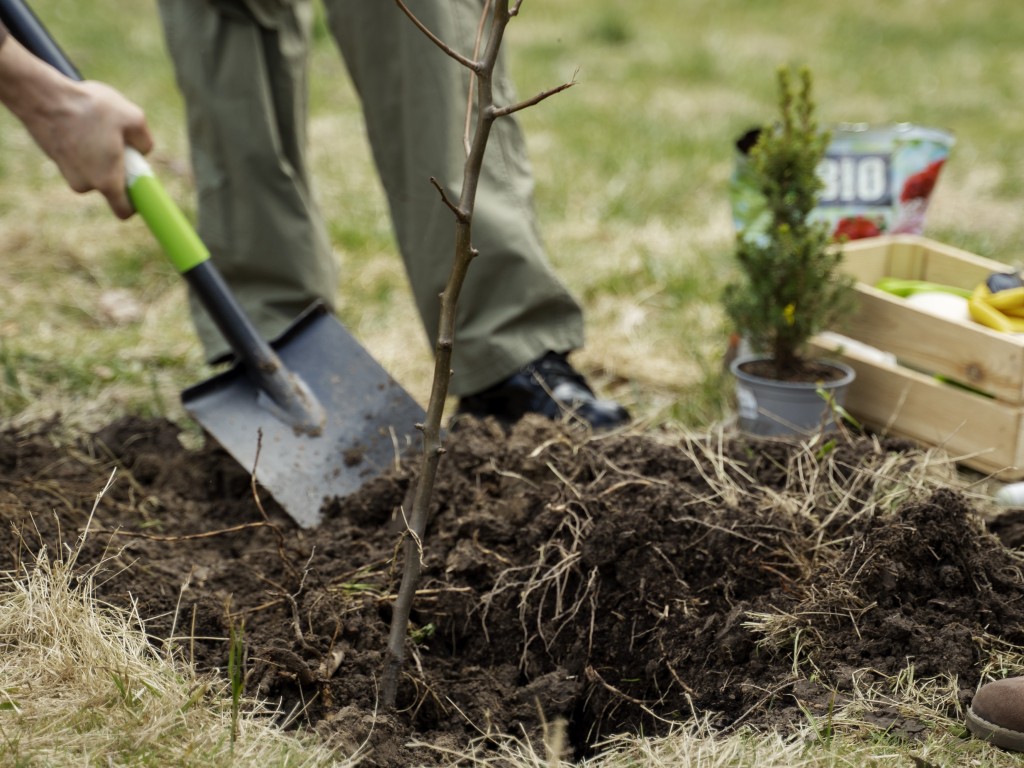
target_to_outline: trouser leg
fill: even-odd
[[[178,83],[185,98],[191,154],[198,195],[198,231],[240,304],[266,338],[274,337],[314,300],[321,299],[333,306],[338,271],[320,214],[313,199],[306,166],[307,66],[311,7],[307,1],[279,5],[273,18],[256,19],[239,0],[160,0],[159,8]],[[229,349],[193,295],[190,308],[208,359],[213,359]]]
[[[400,249],[426,331],[433,340],[438,329],[439,295],[450,272],[455,242],[455,220],[428,180],[434,176],[453,198],[460,193],[464,160],[463,135],[469,85],[469,73],[424,36],[393,2],[382,0],[325,0],[329,23],[361,99],[373,154],[388,200]],[[581,308],[551,270],[540,238],[533,206],[533,180],[519,126],[511,117],[497,121],[491,134],[475,204],[472,241],[480,253],[470,268],[459,302],[451,391],[461,396],[491,386],[548,350],[567,351],[583,345]],[[408,4],[418,17],[443,40],[462,53],[472,53],[482,3],[478,0],[432,0]],[[507,78],[497,77],[494,99],[501,103],[512,103],[516,98]]]

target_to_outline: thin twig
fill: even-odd
[[[117,529],[112,530],[100,529],[94,532],[115,536],[122,536],[160,542],[176,542],[212,538],[251,529],[268,527],[277,528],[276,524],[266,521],[257,521],[221,529],[200,533],[180,535],[159,535],[128,531]]]
[[[467,94],[463,140],[465,155],[469,155],[471,151],[472,104],[476,81],[476,73],[471,71],[469,87]],[[478,60],[481,42],[486,24],[486,20],[489,15],[491,0],[486,0],[480,18],[474,44],[473,59]]]
[[[481,67],[480,63],[464,56],[457,52],[439,38],[416,17],[406,5],[403,0],[395,0],[398,5],[401,9],[417,28],[421,30],[434,44],[448,55],[473,72],[479,72]]]
[[[465,221],[468,215],[462,210],[450,199],[438,180],[432,175],[429,180],[432,185],[437,189],[445,206],[449,208],[455,216],[458,221]]]
[[[540,92],[534,96],[528,99],[520,101],[515,104],[492,108],[491,113],[493,117],[498,118],[510,115],[521,110],[535,105],[576,85],[575,74],[573,79],[558,86]]]

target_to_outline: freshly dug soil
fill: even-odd
[[[526,419],[507,434],[494,423],[470,421],[450,436],[439,471],[424,549],[425,563],[396,713],[379,713],[379,689],[394,594],[400,581],[401,511],[419,470],[417,457],[348,498],[333,500],[318,528],[302,530],[217,446],[186,450],[173,423],[127,419],[67,445],[51,438],[51,425],[0,434],[0,515],[10,535],[0,553],[0,570],[28,569],[41,546],[55,554],[80,544],[77,568],[100,568],[99,598],[116,606],[134,604],[155,644],[172,640],[180,655],[203,671],[225,669],[231,627],[244,628],[247,692],[279,705],[282,721],[308,726],[352,749],[366,741],[366,766],[445,765],[449,759],[427,745],[457,749],[487,733],[538,736],[545,722],[566,721],[571,757],[584,758],[600,739],[622,732],[658,733],[695,714],[726,730],[743,724],[784,730],[843,703],[856,685],[879,681],[913,665],[917,679],[955,675],[967,703],[995,641],[1024,645],[1024,587],[1015,546],[1021,540],[1019,520],[1000,518],[990,528],[966,496],[940,483],[925,483],[922,456],[907,444],[851,434],[811,446],[718,434],[628,434],[589,436],[543,420]],[[883,709],[869,714],[894,733],[919,734],[925,726]]]

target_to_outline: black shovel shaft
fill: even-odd
[[[205,308],[217,307],[217,311],[211,311],[211,317],[230,346],[249,366],[259,370],[270,370],[279,366],[274,351],[247,319],[219,271],[207,260],[181,274]]]
[[[23,46],[39,58],[46,62],[71,79],[82,80],[82,76],[50,35],[33,11],[21,0],[0,0],[0,20]]]
[[[297,431],[313,436],[321,434],[325,416],[322,406],[299,378],[291,374],[275,351],[256,330],[246,316],[218,270],[207,260],[186,271],[183,276],[213,319],[224,337],[243,363],[247,373],[261,391],[269,397],[279,417],[294,427]]]

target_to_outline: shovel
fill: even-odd
[[[272,343],[265,342],[248,319],[213,264],[208,251],[178,207],[171,200],[141,154],[129,147],[125,154],[127,188],[133,204],[177,271],[185,278],[230,345],[238,361],[232,368],[181,393],[185,410],[262,485],[302,528],[319,524],[325,500],[349,495],[390,467],[412,441],[416,426],[424,420],[424,411],[328,311],[321,302],[311,306]],[[83,79],[24,0],[0,0],[0,20],[26,48],[73,80]]]

